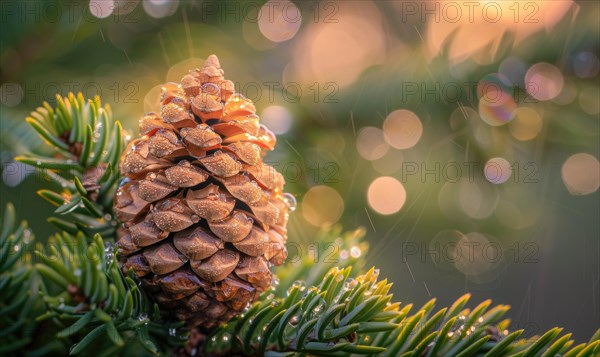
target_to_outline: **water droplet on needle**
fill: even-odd
[[[285,193],[283,194],[284,198],[284,201],[287,205],[288,203],[288,208],[290,212],[294,212],[296,210],[297,204],[296,198],[290,193]]]

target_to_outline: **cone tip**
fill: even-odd
[[[215,54],[211,54],[206,60],[204,64],[204,67],[211,66],[213,66],[217,68],[220,68],[220,63],[218,58]]]

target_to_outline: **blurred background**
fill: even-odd
[[[35,195],[45,179],[12,160],[35,136],[23,122],[28,113],[44,101],[54,103],[54,94],[80,90],[87,96],[101,95],[134,138],[141,115],[157,109],[161,83],[178,80],[212,53],[218,55],[226,75],[243,95],[255,101],[262,121],[278,135],[278,146],[266,159],[286,177],[288,190],[298,202],[289,225],[290,264],[301,254],[312,254],[317,259],[346,259],[350,255],[365,254],[358,247],[346,252],[312,239],[319,228],[340,223],[345,229],[365,227],[370,247],[366,259],[393,283],[397,300],[421,304],[435,296],[443,306],[469,291],[478,302],[488,298],[510,305],[514,328],[526,328],[530,335],[557,325],[572,331],[577,342],[586,341],[600,324],[599,139],[600,87],[599,82],[600,4],[592,1],[272,1],[70,1],[6,1],[1,2],[0,86],[1,200],[14,202],[22,217],[27,215],[39,238],[52,233],[45,219],[54,209]]]

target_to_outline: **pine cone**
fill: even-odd
[[[234,92],[233,82],[224,79],[217,56],[210,55],[202,69],[191,70],[179,83],[168,83],[163,86],[160,114],[148,113],[140,121],[139,126],[142,137],[131,142],[121,160],[121,172],[126,176],[116,193],[114,204],[115,215],[123,224],[118,231],[119,239],[117,243],[123,272],[133,270],[147,293],[155,299],[166,316],[173,316],[185,321],[191,327],[210,328],[227,321],[240,312],[271,284],[272,276],[270,265],[281,265],[286,258],[286,226],[290,202],[283,192],[284,179],[274,168],[263,163],[264,153],[273,149],[276,141],[274,134],[260,124],[253,102]]]

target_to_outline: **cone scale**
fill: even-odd
[[[276,136],[260,123],[253,102],[234,91],[233,82],[225,80],[217,56],[210,55],[201,69],[193,69],[178,83],[166,83],[162,89],[160,113],[148,113],[139,122],[140,137],[131,142],[122,157],[120,169],[125,178],[117,191],[114,202],[114,211],[122,225],[118,230],[119,255],[123,273],[133,270],[145,291],[158,303],[164,316],[181,319],[190,327],[211,328],[229,320],[240,312],[270,286],[272,278],[270,266],[282,264],[286,258],[286,227],[290,203],[283,191],[284,179],[275,169],[263,162],[264,155],[275,146]]]

